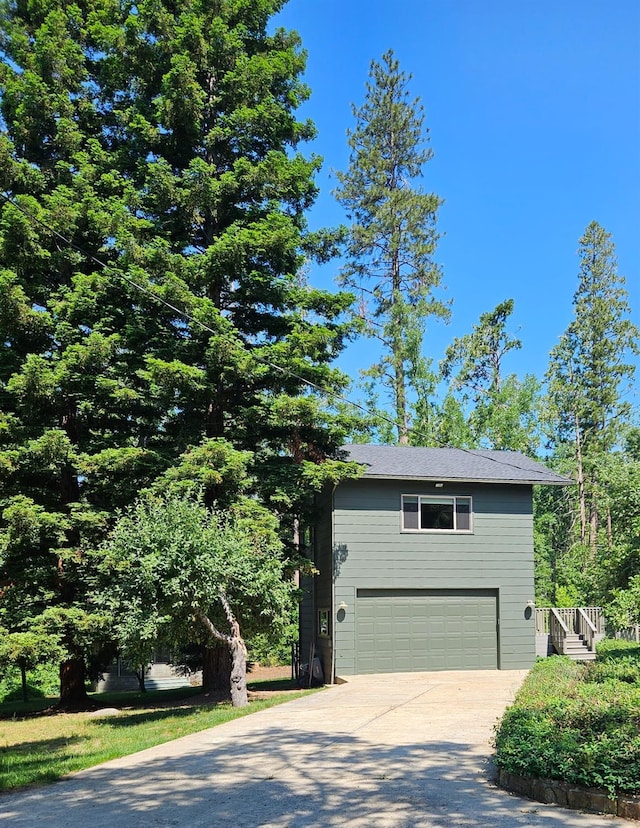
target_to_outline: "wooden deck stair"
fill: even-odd
[[[596,656],[595,651],[589,650],[588,646],[582,635],[568,633],[564,639],[563,654],[567,656],[572,660],[577,661],[582,661],[595,660]]]
[[[536,608],[536,623],[537,651],[539,655],[549,654],[551,646],[556,653],[564,655],[575,661],[590,661],[596,658],[596,645],[605,635],[605,620],[600,607],[574,607],[572,608]]]

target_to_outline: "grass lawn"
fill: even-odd
[[[67,774],[193,733],[315,691],[282,692],[291,683],[276,681],[250,684],[251,689],[260,691],[246,708],[233,709],[229,702],[206,703],[198,688],[145,693],[100,694],[100,705],[114,707],[121,711],[116,715],[102,717],[86,713],[66,713],[31,715],[27,718],[16,718],[29,712],[23,704],[0,705],[0,715],[12,715],[18,706],[21,712],[14,718],[0,720],[0,792],[53,781]],[[40,700],[39,704],[54,704],[56,699]]]

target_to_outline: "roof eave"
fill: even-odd
[[[443,476],[427,476],[380,474],[365,472],[360,479],[395,480],[406,480],[428,482],[441,482],[462,484],[465,483],[475,483],[498,484],[502,483],[514,485],[551,485],[560,486],[573,485],[575,481],[568,479],[512,479],[480,478],[460,477],[456,478]]]

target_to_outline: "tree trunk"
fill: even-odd
[[[231,680],[231,698],[233,707],[242,707],[248,705],[248,700],[246,676],[247,664],[247,651],[243,640],[239,634],[238,627],[234,632],[234,634],[230,648],[232,661]]]
[[[580,537],[582,544],[586,544],[587,526],[586,493],[585,488],[585,479],[582,452],[582,445],[579,421],[576,414],[575,419],[575,436],[577,469],[577,476],[579,503],[580,529]],[[582,562],[586,565],[586,559]]]
[[[69,659],[61,664],[59,672],[60,678],[60,701],[58,707],[65,709],[87,709],[90,705],[90,700],[87,694],[85,684],[85,673],[84,662],[80,659]]]
[[[396,416],[398,435],[398,441],[399,445],[408,445],[409,441],[407,417],[407,408],[404,372],[401,359],[397,358],[395,361],[396,378],[395,383],[395,398]]]
[[[231,655],[229,647],[221,642],[203,647],[203,692],[209,692],[222,690],[229,693],[231,692],[230,676],[232,667]]]
[[[597,554],[598,528],[599,524],[598,517],[598,513],[596,497],[595,493],[592,493],[590,502],[589,525],[589,541],[591,556],[591,560],[595,561]]]
[[[136,677],[138,681],[139,688],[139,692],[146,693],[146,686],[145,679],[146,669],[146,665],[142,664],[138,670],[134,670]]]
[[[20,663],[21,679],[22,694],[23,702],[27,703],[28,699],[28,694],[27,681],[25,661],[21,659]]]
[[[407,406],[407,393],[403,354],[402,333],[398,328],[398,319],[392,319],[393,329],[391,337],[391,346],[394,375],[393,379],[398,440],[399,445],[409,445]],[[393,304],[392,317],[397,303],[401,302],[401,284],[400,261],[398,250],[394,249],[392,255],[391,267]]]
[[[223,388],[222,383],[218,383],[218,394],[215,401],[210,401],[207,405],[205,421],[205,433],[207,438],[222,437],[224,434],[224,413],[223,408],[219,401],[223,399]]]
[[[247,706],[248,702],[246,679],[247,651],[240,633],[240,627],[232,611],[225,594],[221,591],[219,596],[230,626],[230,635],[225,635],[220,632],[202,610],[197,610],[196,613],[214,640],[224,642],[226,646],[227,658],[231,657],[231,671],[227,675],[230,682],[230,690],[233,707]]]

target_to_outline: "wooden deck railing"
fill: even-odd
[[[565,622],[563,615],[566,617],[566,613],[561,610],[554,608],[550,608],[549,615],[549,630],[553,646],[557,653],[564,654],[566,637],[569,635],[569,628]]]
[[[600,607],[574,607],[572,608],[555,608],[556,611],[570,630],[576,631],[576,615],[578,610],[584,613],[595,626],[597,634],[605,634],[605,618]],[[551,608],[546,607],[536,607],[535,612],[535,618],[536,634],[544,634],[550,632],[550,618]]]
[[[594,651],[596,642],[603,636],[598,636],[598,631],[595,624],[583,608],[577,608],[576,619],[576,633],[582,637],[590,651]]]
[[[539,608],[535,607],[535,627],[537,635],[549,634],[549,608]]]
[[[583,607],[578,608],[587,615],[596,628],[596,635],[605,636],[605,617],[601,607]]]
[[[594,652],[596,643],[604,637],[605,631],[605,620],[601,607],[590,607],[552,608],[535,608],[535,626],[537,635],[549,635],[556,652],[564,653],[564,643],[568,635],[581,635],[589,650]]]

